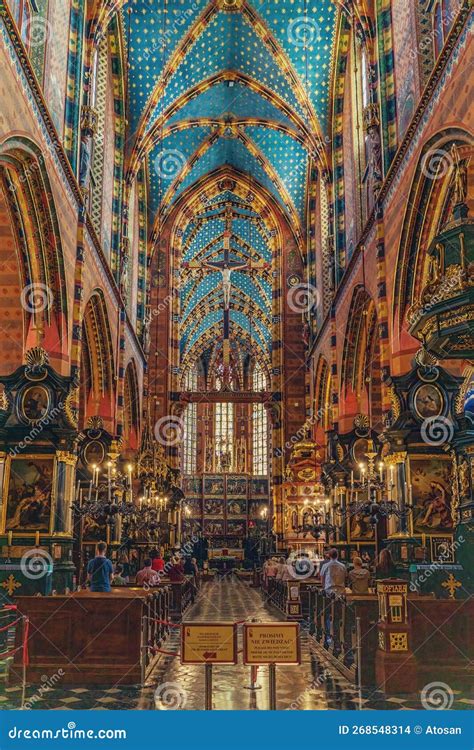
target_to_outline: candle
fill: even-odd
[[[128,467],[128,476],[129,488],[131,491],[132,487],[132,470],[133,468],[131,464],[129,464]]]
[[[12,541],[13,535],[12,531],[10,530],[7,535],[7,540],[8,546],[10,546],[12,545]]]
[[[89,485],[88,501],[89,503],[91,502],[91,498],[92,490],[93,481],[91,478]]]
[[[40,535],[39,531],[36,531],[35,538],[35,546],[38,547],[40,543]]]
[[[109,461],[107,465],[108,469],[108,501],[110,504],[111,500],[111,469],[112,465],[110,461]]]
[[[351,488],[355,487],[354,486],[354,473],[352,469],[351,474]]]
[[[379,463],[380,481],[383,482],[384,469],[384,465],[383,462],[381,462]]]

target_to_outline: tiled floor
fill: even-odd
[[[161,655],[147,686],[99,688],[78,687],[70,689],[52,689],[38,695],[38,686],[29,686],[27,696],[30,708],[104,710],[121,709],[166,710],[198,710],[204,708],[204,668],[200,666],[182,666],[177,656]],[[408,710],[422,707],[418,697],[398,696],[385,699],[383,695],[372,691],[358,692],[355,687],[331,668],[320,651],[316,653],[310,636],[303,630],[302,637],[302,666],[277,668],[277,709],[303,710],[378,709]],[[277,610],[267,604],[260,592],[233,577],[204,585],[196,601],[187,613],[185,620],[204,621],[275,620],[281,619]],[[266,710],[268,706],[268,673],[266,668],[259,668],[258,678],[259,690],[249,690],[250,667],[239,666],[213,667],[213,708],[221,710]],[[0,709],[18,708],[21,704],[21,687],[0,687]],[[453,690],[453,709],[470,709],[474,703],[461,692]],[[166,650],[178,653],[179,649],[179,630],[175,629],[165,645]]]

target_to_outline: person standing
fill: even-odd
[[[89,561],[87,568],[87,579],[90,585],[90,592],[111,592],[111,582],[113,575],[113,569],[112,562],[106,556],[107,546],[105,542],[98,542],[96,549],[96,556]]]
[[[339,637],[337,632],[332,632],[331,625],[331,599],[343,595],[345,591],[346,571],[345,565],[338,560],[338,550],[334,548],[329,551],[329,561],[322,566],[320,573],[323,588],[326,595],[324,614],[325,631],[324,640],[324,646],[328,649],[331,639],[335,644],[339,643]]]

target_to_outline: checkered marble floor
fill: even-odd
[[[146,686],[86,687],[63,688],[59,685],[39,695],[37,686],[29,685],[27,691],[27,706],[36,709],[64,710],[69,709],[96,710],[139,709],[144,710],[199,710],[204,708],[204,668],[199,666],[182,666],[176,656],[161,655]],[[333,668],[320,651],[315,651],[313,639],[303,629],[302,636],[302,665],[295,667],[277,667],[277,708],[283,710],[359,710],[376,709],[411,710],[422,707],[418,696],[394,696],[386,698],[380,693],[369,690],[359,691]],[[232,576],[204,585],[194,604],[187,612],[185,621],[201,621],[278,620],[282,617],[265,599],[259,591]],[[213,667],[213,707],[218,710],[266,710],[268,706],[268,669],[260,668],[258,672],[258,690],[250,690],[250,667],[239,666]],[[0,685],[0,709],[20,708],[21,703],[21,687]],[[454,689],[452,709],[472,709],[474,702],[465,693]],[[174,629],[166,642],[165,650],[179,653],[179,629]]]

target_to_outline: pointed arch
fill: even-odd
[[[474,139],[469,133],[459,128],[450,128],[434,135],[423,147],[416,167],[406,208],[397,260],[392,309],[392,323],[395,336],[400,336],[406,325],[405,319],[408,309],[419,297],[425,280],[427,258],[426,253],[431,241],[447,221],[453,191],[451,146],[455,143],[458,148],[461,158],[472,156],[474,149]],[[469,177],[471,188],[474,181],[474,159],[471,158]]]
[[[137,370],[135,361],[131,359],[126,366],[124,381],[123,408],[123,434],[125,449],[135,450],[139,447],[140,427],[140,395],[138,383]]]
[[[1,244],[1,262],[12,275],[2,283],[4,309],[11,322],[6,324],[13,336],[18,357],[22,358],[22,352],[31,346],[40,345],[48,352],[51,364],[59,370],[64,370],[68,351],[68,313],[67,290],[63,253],[55,204],[43,154],[32,140],[22,137],[12,137],[0,144],[0,211],[3,225],[10,238],[11,243]]]
[[[109,429],[112,425],[115,403],[114,356],[111,333],[105,299],[102,290],[96,289],[92,294],[87,303],[84,310],[82,326],[82,337],[80,387],[79,426],[84,427],[89,416],[101,416]]]

